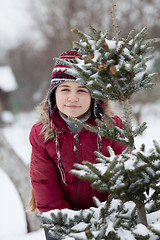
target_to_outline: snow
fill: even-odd
[[[146,236],[150,233],[148,229],[142,224],[138,224],[136,230],[134,232],[137,234],[141,234],[142,236]]]
[[[27,227],[24,210],[23,207],[21,200],[17,192],[15,187],[10,179],[5,172],[0,169],[0,194],[1,192],[0,199],[0,211],[1,215],[0,220],[0,240],[11,240],[9,239],[16,240],[45,240],[44,232],[43,229],[30,233],[27,234]]]
[[[8,176],[0,169],[0,213],[1,211],[0,224],[1,228],[0,233],[0,240],[45,240],[44,230],[41,229],[32,233],[27,233],[27,229],[25,216],[23,206],[20,199],[18,194],[13,184]],[[22,113],[16,116],[14,120],[13,125],[5,128],[2,131],[8,141],[17,153],[22,159],[27,166],[30,161],[31,150],[29,142],[29,132],[31,127],[35,122],[37,118],[37,113],[33,112],[28,113]]]
[[[135,161],[133,160],[136,160],[131,158],[127,160],[124,164],[126,170],[134,170]]]
[[[18,86],[14,75],[11,68],[8,66],[1,66],[0,69],[0,90],[1,88],[4,92],[8,92],[16,90]]]
[[[29,141],[29,135],[31,127],[36,121],[37,117],[37,113],[35,112],[32,112],[28,113],[22,113],[19,115],[15,116],[14,122],[12,126],[5,127],[2,131],[7,140],[8,141],[19,156],[24,162],[27,166],[29,164],[30,160],[31,151],[31,147]],[[14,138],[14,142],[13,140]]]
[[[3,122],[8,123],[12,123],[14,119],[14,115],[9,111],[5,110],[6,111],[1,112],[1,118]]]
[[[26,223],[25,216],[22,203],[18,194],[16,191],[15,187],[12,182],[9,178],[6,173],[4,173],[0,168],[0,191],[1,195],[0,200],[0,211],[1,215],[0,222],[1,229],[0,234],[0,239],[4,238],[5,236],[10,234],[15,235],[26,233]],[[18,217],[15,222],[15,216],[19,216]],[[6,231],[8,227],[9,231]],[[15,205],[16,202],[16,207]],[[21,227],[16,227],[19,226]]]
[[[32,233],[26,234],[26,222],[24,217],[23,208],[19,198],[18,199],[17,193],[11,181],[1,169],[0,174],[0,190],[1,194],[0,203],[0,210],[1,214],[0,223],[1,228],[0,235],[0,240],[45,240],[44,233],[42,229]],[[3,133],[7,139],[7,140],[22,159],[28,165],[30,161],[31,148],[29,142],[29,133],[32,126],[36,121],[37,117],[37,113],[33,112],[23,113],[16,115],[13,124],[4,128]],[[160,102],[151,104],[145,105],[140,105],[135,109],[140,109],[141,113],[141,122],[146,121],[148,126],[147,130],[141,135],[143,136],[136,137],[136,144],[138,148],[143,143],[145,143],[147,150],[153,146],[153,139],[160,140],[159,128],[160,110]],[[159,212],[148,215],[148,219],[149,223],[156,222],[159,217]],[[157,230],[158,228],[158,222],[157,224]],[[153,227],[156,227],[155,223]],[[12,229],[9,232],[8,229]]]
[[[13,235],[11,231],[10,234],[10,235],[6,236],[5,235],[2,239],[0,234],[0,239],[3,240],[12,240],[10,239],[15,240],[45,240],[44,230],[40,229],[40,230],[30,233],[26,234],[19,234]],[[6,227],[5,230],[7,231]],[[21,225],[18,226],[21,227]]]
[[[157,211],[158,212],[154,212],[147,215],[147,220],[149,224],[152,224],[153,222],[157,222],[159,218],[159,212]]]
[[[109,49],[113,49],[116,48],[116,41],[110,40],[105,39],[105,41],[107,44],[109,48]]]
[[[145,105],[141,105],[139,106],[141,114],[141,123],[143,122],[147,122],[147,128],[143,133],[143,134],[137,137],[136,136],[135,143],[137,148],[139,148],[142,143],[145,143],[145,147],[149,150],[153,145],[153,140],[155,140],[160,141],[160,128],[159,124],[160,114],[160,101],[158,101],[158,102]]]

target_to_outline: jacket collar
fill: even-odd
[[[67,123],[60,115],[58,108],[55,106],[53,109],[52,113],[52,117],[53,123],[58,131],[60,132],[64,131],[69,133],[71,132],[68,127],[67,124]],[[89,124],[93,125],[97,125],[95,123],[95,117],[92,113],[91,115],[86,122]],[[87,129],[84,129],[81,131],[85,130]]]

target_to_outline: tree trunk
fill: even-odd
[[[144,203],[138,201],[134,202],[136,203],[137,214],[138,218],[138,223],[140,223],[146,226],[147,226],[147,223],[146,212]]]
[[[37,230],[40,228],[40,222],[38,218],[35,215],[28,212],[26,210],[30,196],[31,188],[29,177],[29,169],[11,147],[5,138],[1,130],[0,131],[0,166],[3,171],[8,175],[14,184],[20,197],[21,198],[25,213],[26,217],[27,227],[27,231],[30,232]]]

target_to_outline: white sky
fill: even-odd
[[[31,7],[33,0],[0,0],[0,49],[5,49],[3,50],[16,46],[23,38],[23,40],[28,39],[39,39],[39,35],[38,30],[35,35],[35,28],[33,31],[33,22],[31,19],[29,10],[29,6]],[[156,16],[156,20],[158,17],[156,14],[156,0],[155,0],[153,4],[148,6],[147,4],[141,3],[143,7],[143,12],[146,12],[146,15],[149,16],[146,20],[146,25],[152,26],[152,24],[156,21],[154,17],[152,16]],[[121,11],[118,12],[118,14],[123,16],[123,8],[125,12],[129,10],[129,5],[130,4],[126,5],[126,1],[117,1],[117,9],[121,8]],[[130,16],[130,17],[135,18],[138,13],[134,10]],[[159,4],[159,0],[157,0],[157,5]],[[33,33],[34,30],[34,35]]]
[[[31,25],[32,25],[31,19],[30,19],[26,9],[30,1],[30,0],[4,0],[0,0],[0,47],[4,48],[8,48],[10,46],[15,46],[20,40],[21,39],[25,38]]]

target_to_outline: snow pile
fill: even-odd
[[[0,239],[3,240],[11,240],[9,239],[16,240],[45,240],[45,237],[44,230],[41,229],[37,231],[31,233],[27,233],[27,227],[25,215],[23,206],[20,198],[15,187],[10,179],[5,172],[0,169],[0,214],[0,224],[1,228],[0,233]]]
[[[26,224],[25,215],[22,203],[14,185],[7,175],[0,169],[0,191],[1,195],[0,200],[0,211],[1,215],[0,220],[0,224],[1,228],[0,233],[0,239],[3,240],[8,235],[13,235],[11,236],[23,234],[27,232],[27,228]]]

